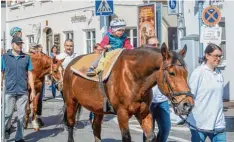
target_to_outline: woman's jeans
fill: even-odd
[[[157,136],[157,141],[162,142],[166,142],[170,132],[171,127],[170,112],[168,101],[163,101],[165,102],[157,103],[152,103],[150,107],[150,110],[152,114],[153,122],[153,130],[155,127],[155,121],[157,122],[158,128],[159,130]],[[146,139],[146,138],[143,132],[143,141],[147,140]]]
[[[51,87],[53,98],[57,97],[56,96],[56,82],[54,81],[52,81]]]
[[[200,132],[196,130],[192,129],[190,129],[191,135],[191,141],[194,142],[205,142],[205,141],[208,136],[211,141],[212,142],[226,142],[226,132],[216,133]]]

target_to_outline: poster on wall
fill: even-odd
[[[157,35],[156,24],[156,4],[146,4],[144,5],[139,5],[138,8],[138,47],[140,47],[145,44],[146,44],[146,41],[147,37],[155,36]]]

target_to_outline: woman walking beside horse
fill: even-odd
[[[193,142],[205,142],[207,136],[213,142],[226,142],[225,121],[225,117],[223,111],[223,97],[224,81],[223,76],[220,71],[217,67],[219,65],[222,58],[222,49],[218,46],[214,44],[209,44],[205,50],[205,54],[203,58],[203,63],[192,72],[189,82],[190,87],[191,91],[194,95],[195,99],[195,106],[191,114],[188,119],[191,124],[197,128],[190,127],[191,135],[192,135],[191,140]]]

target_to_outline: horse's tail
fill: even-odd
[[[79,103],[77,106],[76,119],[77,123],[79,121],[81,112],[82,111],[82,107]]]

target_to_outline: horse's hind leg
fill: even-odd
[[[74,142],[73,133],[75,122],[75,117],[77,110],[77,109],[81,109],[77,107],[81,107],[82,106],[78,105],[78,103],[71,98],[68,99],[70,100],[67,100],[65,111],[65,114],[64,119],[66,124],[68,128],[68,142]]]
[[[101,142],[101,128],[103,117],[105,115],[101,114],[95,114],[93,123],[92,124],[93,133],[95,138],[95,142]]]
[[[126,110],[124,109],[120,109],[117,111],[117,115],[119,126],[121,131],[122,137],[122,141],[125,142],[131,142],[131,137],[129,129],[128,122],[130,117]]]
[[[150,112],[148,110],[147,113],[139,113],[135,115],[141,126],[145,134],[146,138],[145,142],[157,142],[157,140],[153,130],[152,116]]]

